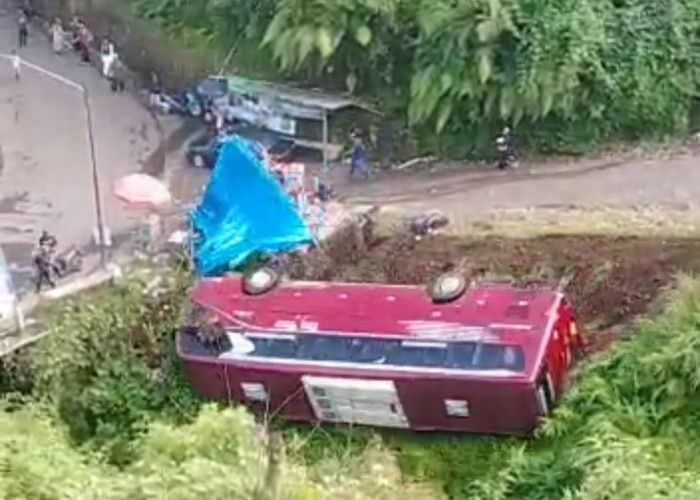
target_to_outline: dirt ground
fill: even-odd
[[[294,278],[373,282],[385,282],[397,284],[425,284],[462,261],[464,271],[473,281],[482,278],[509,278],[522,285],[526,281],[544,281],[554,285],[564,278],[569,280],[565,290],[577,311],[580,324],[584,326],[594,350],[601,348],[618,335],[629,322],[657,306],[659,297],[672,285],[678,273],[700,272],[700,239],[672,239],[633,237],[567,236],[546,236],[529,239],[511,239],[496,237],[475,239],[444,236],[433,236],[417,241],[410,237],[401,236],[376,238],[364,254],[346,242],[327,249],[324,255],[317,254],[308,261],[293,268],[292,273]]]

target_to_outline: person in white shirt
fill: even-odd
[[[12,65],[15,78],[15,80],[19,80],[20,78],[21,66],[21,62],[20,57],[16,50],[12,50]]]

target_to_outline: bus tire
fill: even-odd
[[[268,292],[277,286],[282,276],[275,270],[269,267],[263,267],[243,277],[242,284],[242,289],[245,294],[254,296],[263,294]]]
[[[463,275],[451,272],[452,273],[446,273],[438,277],[428,288],[428,293],[431,299],[435,303],[447,303],[456,300],[464,294],[467,288],[467,280]]]

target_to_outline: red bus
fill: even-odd
[[[269,285],[256,288],[243,276],[203,279],[190,295],[194,313],[178,334],[177,350],[195,390],[204,397],[241,402],[257,412],[283,416],[292,421],[342,423],[424,430],[439,430],[494,434],[529,435],[556,404],[566,386],[567,374],[581,345],[573,311],[563,294],[551,287],[515,288],[508,283],[493,281],[468,286],[463,278],[450,277],[440,283],[449,293],[440,297],[426,292],[425,287],[324,282],[281,281],[269,274]]]

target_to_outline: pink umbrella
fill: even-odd
[[[172,198],[170,192],[164,183],[158,179],[149,175],[140,173],[134,173],[121,178],[116,181],[114,187],[114,192],[117,197],[132,207],[145,208],[160,208],[171,203]]]

